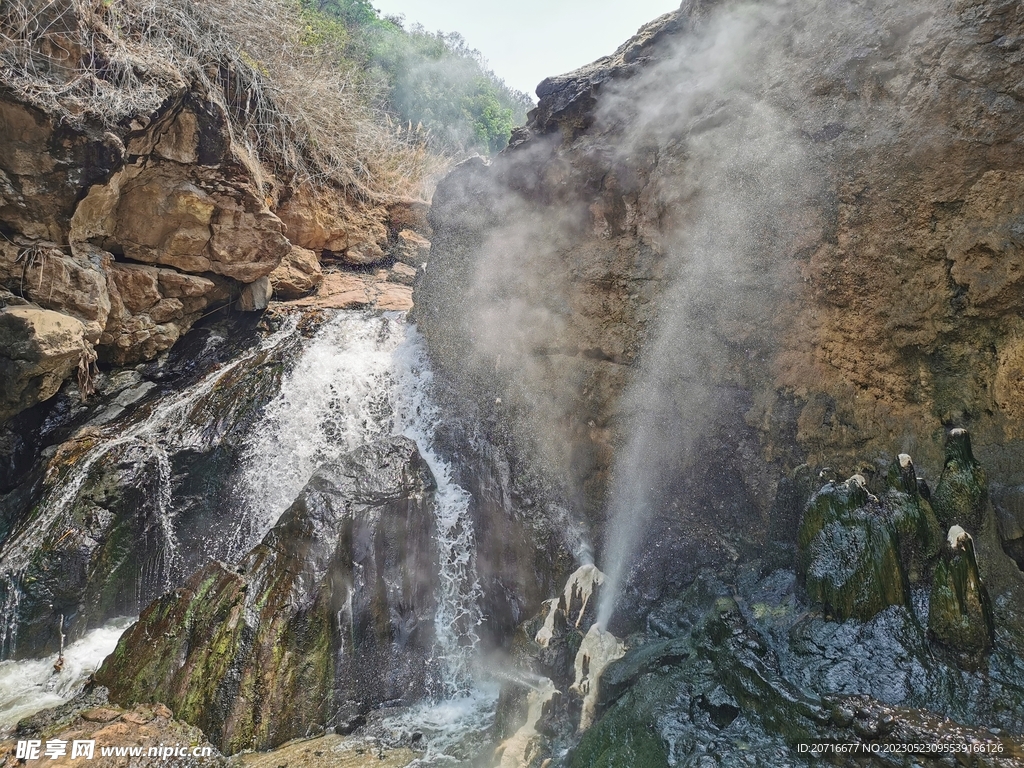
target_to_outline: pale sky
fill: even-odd
[[[679,6],[679,0],[503,0],[370,0],[382,15],[404,15],[408,24],[420,23],[429,31],[460,32],[470,46],[483,54],[492,70],[509,85],[534,97],[535,86],[546,77],[570,71],[612,52],[647,22]]]

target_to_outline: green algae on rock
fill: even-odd
[[[950,431],[945,446],[944,467],[932,500],[939,523],[947,528],[957,524],[973,535],[977,535],[980,530],[983,512],[987,498],[987,475],[973,455],[970,436],[966,429],[958,428]]]
[[[917,477],[911,457],[906,454],[900,454],[890,467],[886,480],[888,487],[882,498],[882,503],[896,532],[898,539],[900,559],[909,583],[915,585],[925,581],[931,563],[938,552],[942,542],[942,532],[931,504],[922,489],[928,490],[923,480]]]
[[[988,592],[980,576],[973,539],[961,526],[953,526],[949,532],[933,577],[928,626],[930,635],[954,653],[960,662],[968,666],[977,665],[983,655],[994,643],[995,631],[992,607]]]
[[[878,499],[867,493],[862,476],[855,476],[844,482],[827,484],[809,502],[798,536],[807,592],[811,600],[822,605],[827,614],[842,622],[850,618],[869,619],[888,605],[908,605],[909,589],[899,556],[898,536]]]
[[[425,693],[433,629],[435,552],[433,542],[433,478],[411,439],[392,438],[365,445],[341,458],[336,466],[320,468],[268,535],[232,570],[215,562],[193,576],[185,588],[168,594],[152,604],[122,639],[97,676],[117,702],[163,701],[179,718],[197,725],[226,753],[273,747],[293,738],[334,727],[347,728],[371,707],[387,702],[411,703]]]

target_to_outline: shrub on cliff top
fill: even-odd
[[[417,25],[406,27],[402,19],[393,17],[381,18],[367,0],[299,0],[313,24],[323,24],[325,19],[334,19],[345,25],[344,46],[347,55],[362,66],[369,80],[379,86],[389,112],[407,126],[422,125],[432,146],[449,153],[461,153],[471,149],[492,153],[504,148],[515,125],[525,123],[526,111],[534,105],[528,95],[510,88],[490,71],[480,53],[470,48],[458,33],[432,33]]]
[[[358,194],[409,192],[442,161],[427,151],[416,131],[394,130],[379,107],[379,95],[342,49],[341,27],[314,26],[295,0],[221,0],[201,3],[196,0],[5,0],[0,6],[0,86],[69,124],[123,130],[142,126],[166,101],[190,88],[202,90],[225,109],[234,137],[241,147],[278,175],[298,181],[334,182]]]

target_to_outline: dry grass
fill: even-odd
[[[226,111],[235,142],[278,175],[300,183],[335,183],[358,195],[374,196],[413,193],[421,182],[438,171],[445,161],[425,149],[423,138],[411,125],[396,129],[374,105],[378,96],[334,49],[307,41],[304,23],[296,4],[283,0],[0,0],[0,62],[3,83],[23,98],[73,124],[123,128],[156,112],[167,100],[193,87],[204,91]]]

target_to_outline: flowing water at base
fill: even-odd
[[[316,469],[365,443],[395,434],[413,438],[436,479],[435,518],[439,563],[433,668],[439,673],[431,685],[431,699],[385,721],[385,729],[396,739],[419,732],[418,746],[425,750],[417,765],[452,764],[482,738],[493,722],[498,688],[478,685],[473,671],[478,645],[480,588],[472,557],[475,547],[468,493],[454,482],[452,469],[433,446],[440,413],[429,397],[432,376],[423,339],[402,313],[343,312],[323,324],[307,342],[282,380],[280,390],[248,437],[248,446],[233,492],[239,511],[229,549],[231,560],[245,553],[267,533]],[[64,671],[53,676],[54,658],[0,663],[0,724],[13,723],[26,713],[59,703],[80,689],[78,670],[92,671],[114,647],[125,622],[95,630],[66,650]],[[213,373],[196,386],[170,397],[134,428],[97,446],[62,486],[54,490],[57,502],[49,504],[49,516],[62,513],[73,502],[91,465],[117,446],[127,442],[155,449],[171,435],[180,444],[202,425],[193,405],[238,364],[237,360]],[[171,534],[176,510],[168,482],[160,482],[159,511]],[[26,561],[40,541],[26,530],[15,551]],[[262,343],[262,350],[280,343],[294,332],[294,322]],[[175,561],[178,542],[169,534],[164,545],[164,561]],[[165,457],[156,463],[162,474],[169,474]],[[10,546],[0,564],[11,566]],[[7,589],[7,599],[17,599],[18,589]]]
[[[59,672],[54,670],[59,657],[56,653],[46,658],[0,662],[0,739],[10,735],[19,720],[43,709],[61,704],[80,692],[90,677],[99,667],[106,656],[113,651],[121,634],[135,619],[122,617],[89,632],[79,640],[69,645],[64,651],[64,663]]]

